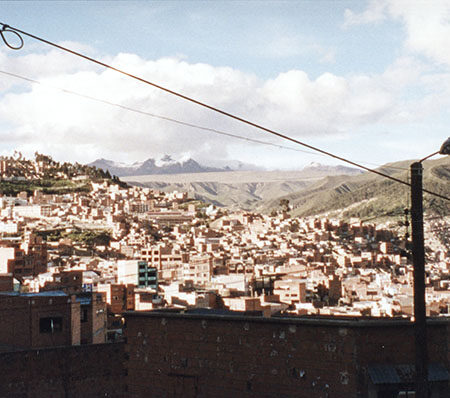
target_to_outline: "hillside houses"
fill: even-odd
[[[124,187],[106,180],[91,183],[91,191],[60,194],[22,193],[14,197],[4,195],[0,197],[0,269],[3,277],[19,280],[21,292],[37,293],[57,289],[71,295],[86,292],[104,292],[110,315],[110,337],[114,338],[117,328],[117,314],[128,309],[145,310],[156,308],[212,308],[259,312],[267,316],[279,312],[302,315],[412,316],[412,266],[403,240],[387,226],[364,224],[357,220],[346,222],[325,217],[291,218],[284,212],[271,216],[246,212],[210,211],[200,202],[191,200],[185,193],[166,193],[139,187]],[[427,245],[431,251],[427,268],[427,296],[429,313],[436,315],[449,314],[448,297],[450,258],[448,249],[434,232],[439,221],[433,220],[427,223]],[[8,282],[3,285],[7,291],[13,284]]]

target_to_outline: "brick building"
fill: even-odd
[[[104,293],[94,292],[84,292],[76,295],[76,301],[80,303],[80,344],[98,344],[105,343],[107,332],[107,311],[105,295]]]
[[[414,389],[413,377],[414,343],[413,324],[407,320],[386,319],[292,318],[272,318],[167,312],[130,313],[126,315],[127,350],[129,357],[127,372],[128,396],[133,397],[277,397],[333,398],[355,397],[380,398],[405,396]],[[433,398],[447,398],[449,390],[449,363],[450,321],[442,318],[429,320],[430,384]]]
[[[32,398],[44,396],[123,397],[231,397],[386,398],[410,397],[413,389],[414,360],[413,325],[407,320],[364,318],[269,318],[239,315],[235,313],[195,311],[191,313],[170,312],[166,310],[143,313],[131,312],[126,315],[127,327],[127,343],[123,343],[61,347],[15,352],[0,353],[0,363],[7,364],[0,373],[0,397]],[[429,375],[432,398],[447,398],[449,390],[449,361],[450,323],[447,318],[429,319]]]
[[[83,276],[83,271],[79,270],[72,271],[64,271],[57,273],[53,274],[53,281],[49,282],[46,282],[44,286],[39,290],[44,291],[49,291],[60,290],[68,294],[74,294],[82,292]]]
[[[177,248],[171,245],[167,244],[168,245],[160,245],[156,247],[152,248],[145,248],[141,250],[140,258],[145,261],[147,261],[149,265],[158,269],[158,271],[173,269],[180,267],[184,263],[188,262],[189,257],[188,254]]]
[[[47,264],[48,256],[46,243],[42,241],[41,237],[29,234],[22,243],[18,240],[4,240],[0,242],[0,273],[12,273],[18,277],[34,275],[32,276],[47,272]]]
[[[14,278],[12,274],[8,273],[4,274],[0,274],[0,291],[13,291],[14,289]]]
[[[11,350],[99,343],[104,343],[106,339],[106,303],[102,294],[98,293],[81,293],[77,295],[69,295],[61,291],[49,291],[37,293],[0,292],[0,318],[2,322],[2,328],[0,328],[0,346],[2,350]]]
[[[106,301],[108,305],[108,311],[113,314],[122,314],[123,312],[130,311],[135,309],[135,284],[99,284],[97,287],[97,291],[106,293]]]
[[[40,398],[44,397],[53,398],[71,397],[96,398],[100,397],[117,398],[126,398],[125,383],[125,369],[123,365],[125,357],[124,344],[114,344],[103,344],[49,348],[9,352],[0,352],[1,371],[0,376],[0,397],[15,398]]]
[[[75,296],[69,296],[62,292],[50,292],[21,294],[13,292],[1,292],[0,297],[0,317],[2,324],[0,331],[0,344],[4,350],[75,345],[80,343],[80,304],[76,302]]]
[[[203,254],[199,255],[190,256],[189,262],[184,264],[183,275],[184,280],[192,280],[195,285],[204,285],[210,282],[213,274],[213,257],[207,254]]]

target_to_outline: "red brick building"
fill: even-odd
[[[414,350],[413,324],[407,320],[386,319],[292,318],[272,318],[162,312],[126,313],[127,350],[129,355],[127,384],[129,397],[302,397],[341,398],[354,397],[381,398],[405,396],[414,389],[413,376]],[[449,390],[449,363],[450,321],[446,319],[431,319],[429,325],[430,385],[432,389],[432,397],[447,398]]]
[[[79,270],[72,271],[61,271],[63,272],[53,274],[53,281],[49,282],[46,282],[44,286],[39,291],[52,291],[59,290],[63,291],[68,294],[76,294],[82,292],[83,271]]]
[[[0,398],[80,398],[97,398],[101,397],[116,398],[126,398],[125,375],[126,370],[123,365],[125,359],[124,344],[104,344],[61,347],[0,353]]]
[[[5,292],[0,294],[0,317],[2,325],[0,329],[0,344],[4,350],[24,349],[42,347],[66,346],[80,344],[80,304],[76,301],[75,296],[69,296],[62,292],[53,292],[21,294],[12,292]]]
[[[131,284],[111,284],[110,287],[111,304],[110,309],[113,314],[120,314],[126,311],[134,310],[135,306],[135,298],[134,291],[135,286]]]
[[[414,337],[412,322],[403,319],[290,317],[270,318],[222,313],[180,313],[167,311],[131,312],[126,314],[127,343],[59,347],[17,352],[0,353],[0,362],[5,365],[0,373],[0,397],[26,398],[46,396],[101,397],[235,397],[364,398],[388,398],[411,397],[414,386]],[[445,398],[449,397],[450,321],[444,318],[435,318],[428,321],[430,398]]]
[[[68,295],[61,291],[32,293],[0,292],[0,317],[2,324],[0,331],[0,346],[3,351],[22,349],[76,345],[82,344],[104,343],[106,339],[106,303],[102,294],[96,293],[87,293],[76,295]]]
[[[12,274],[11,274],[5,273],[7,274],[0,274],[0,291],[13,291],[14,289],[14,278]]]
[[[84,293],[80,293],[75,296],[80,305],[80,344],[98,344],[105,343],[107,332],[107,308],[105,296],[103,293],[93,292],[95,293],[88,292]]]
[[[4,240],[0,242],[0,273],[11,273],[18,278],[31,275],[34,276],[47,271],[47,266],[48,256],[46,243],[42,241],[41,237],[29,234],[23,243],[18,240]]]

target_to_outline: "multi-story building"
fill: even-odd
[[[18,349],[74,345],[85,344],[104,343],[106,339],[106,304],[103,293],[81,293],[77,295],[69,295],[61,291],[49,291],[36,293],[0,292],[0,318],[3,326],[0,330],[0,346],[6,346],[12,349]]]
[[[48,257],[47,252],[47,247],[40,237],[30,234],[24,242],[20,243],[20,240],[4,240],[0,242],[0,273],[12,273],[17,277],[29,276],[33,275],[34,276],[47,271],[47,261]]]
[[[117,279],[118,283],[127,285],[130,284],[143,288],[147,287],[152,289],[157,290],[158,282],[157,270],[156,267],[150,266],[148,262],[143,260],[119,260],[117,264]]]
[[[36,218],[47,217],[51,215],[51,210],[52,210],[50,205],[27,205],[23,206],[16,206],[13,208],[13,212],[16,217],[32,218]]]
[[[65,345],[75,345],[80,344],[80,305],[75,296],[69,296],[63,292],[53,291],[54,292],[32,293],[0,292],[0,317],[2,321],[2,328],[0,328],[0,345],[8,346],[12,349],[17,349],[60,346]]]
[[[213,257],[207,254],[199,255],[190,256],[189,263],[184,264],[183,272],[183,276],[184,280],[192,280],[195,285],[204,285],[210,282],[213,274]]]
[[[76,299],[80,304],[80,344],[96,344],[105,343],[107,331],[107,311],[105,294],[100,292],[84,292],[76,295]]]
[[[166,244],[168,245],[161,245],[151,248],[143,248],[141,251],[141,259],[148,262],[149,266],[154,267],[159,271],[171,269],[175,269],[179,267],[184,263],[188,262],[188,253],[186,253],[177,248],[172,245]]]

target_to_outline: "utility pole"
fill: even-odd
[[[416,398],[429,398],[428,377],[428,363],[426,309],[425,268],[424,234],[423,219],[423,171],[422,162],[431,157],[437,154],[446,155],[450,155],[450,136],[442,145],[439,151],[433,153],[410,165],[411,177],[411,206],[412,244],[414,287],[414,318],[415,352]]]
[[[412,244],[414,286],[414,311],[415,359],[416,381],[416,398],[428,398],[428,364],[427,341],[426,316],[425,266],[424,238],[423,219],[423,203],[422,182],[423,168],[421,162],[415,162],[410,166],[411,174],[411,208],[412,230]]]

